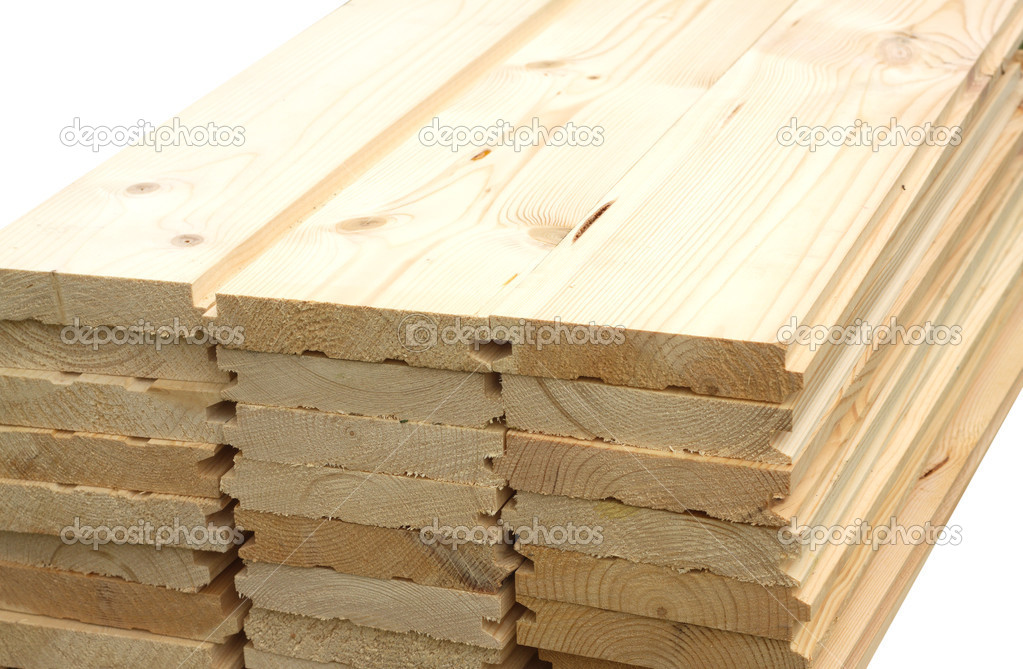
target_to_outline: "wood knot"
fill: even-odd
[[[912,42],[909,38],[901,35],[887,38],[880,43],[878,49],[878,53],[880,60],[884,63],[891,65],[903,65],[912,61],[915,57],[915,53]]]
[[[538,226],[529,228],[528,233],[529,237],[538,242],[552,246],[556,245],[573,229],[569,227],[562,227]]]
[[[172,245],[183,247],[192,247],[200,244],[205,240],[202,236],[194,234],[184,234],[174,237],[171,241]]]
[[[126,192],[130,195],[139,196],[152,194],[161,188],[160,184],[153,182],[140,182],[127,187]]]
[[[360,217],[348,219],[340,222],[336,224],[335,228],[337,232],[355,232],[364,231],[381,227],[387,224],[388,219],[381,216],[369,216],[367,217]]]

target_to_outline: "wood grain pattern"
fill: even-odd
[[[7,610],[75,620],[91,624],[128,629],[139,629],[159,634],[219,644],[241,631],[248,604],[240,600],[234,586],[234,579],[240,564],[226,570],[212,583],[196,593],[188,593],[101,576],[0,563],[0,606]]]
[[[494,635],[507,641],[501,648],[486,648],[436,639],[422,634],[393,632],[358,625],[346,620],[324,620],[254,607],[246,620],[246,633],[255,648],[280,655],[292,656],[313,662],[338,664],[368,669],[388,669],[397,665],[413,669],[432,669],[436,667],[455,669],[522,669],[535,654],[535,650],[515,646],[514,630],[517,611],[510,612],[502,623],[502,628]]]
[[[495,593],[523,560],[507,543],[481,544],[471,542],[455,545],[424,542],[420,532],[401,529],[382,528],[334,520],[324,521],[237,509],[234,517],[239,527],[254,535],[240,550],[241,557],[248,560],[302,567],[326,567],[345,573],[379,579],[405,579],[417,584]]]
[[[225,398],[246,403],[312,409],[368,416],[476,427],[484,427],[503,414],[500,401],[500,390],[496,376],[478,371],[466,373],[410,367],[402,364],[379,364],[331,359],[314,355],[279,355],[227,349],[219,349],[218,360],[222,368],[238,373],[237,382],[226,390]]]
[[[296,567],[247,561],[236,580],[238,591],[257,607],[328,620],[337,618],[350,621],[355,624],[396,632],[415,632],[439,639],[489,648],[502,648],[508,643],[507,639],[494,636],[499,624],[514,606],[514,592],[510,583],[497,593],[489,594],[414,584],[406,581],[374,579],[340,573],[329,569]]]
[[[471,86],[482,73],[520,47],[557,14],[563,1],[530,0],[498,6],[482,0],[416,1],[350,2],[179,114],[180,125],[190,128],[216,124],[244,128],[244,144],[191,146],[181,143],[156,151],[144,145],[127,148],[0,233],[0,318],[14,320],[32,318],[51,323],[69,323],[75,316],[90,324],[125,324],[143,318],[157,324],[201,322],[215,288],[291,226],[350,183],[380,156],[428,121],[435,109]]]
[[[83,669],[108,669],[112,666],[128,667],[173,666],[183,669],[243,669],[241,634],[222,643],[200,642],[135,630],[128,630],[23,613],[0,611],[0,663],[9,667],[67,667],[68,657],[74,658],[74,666]]]
[[[220,445],[35,428],[6,426],[0,425],[0,477],[52,482],[70,485],[82,485],[211,498],[220,498],[220,478],[233,465],[232,449]]]
[[[512,493],[509,488],[487,487],[434,481],[427,479],[352,471],[339,468],[271,463],[238,456],[234,468],[222,478],[222,489],[250,510],[312,518],[332,518],[349,522],[392,528],[422,528],[434,525],[475,527],[485,522],[485,518],[496,515]]]
[[[233,406],[221,400],[222,385],[101,375],[31,370],[0,369],[0,423],[12,425],[219,444],[223,442],[223,424],[233,416]]]

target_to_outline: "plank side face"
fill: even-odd
[[[617,361],[580,354],[569,347],[515,348],[501,370],[547,376],[594,375],[612,383],[651,386],[683,385],[731,394],[751,385],[745,377],[763,377],[760,396],[784,394],[798,387],[798,379],[767,368],[723,368],[705,378],[684,379],[690,366],[701,363],[701,345],[713,353],[715,341],[745,342],[767,352],[779,347],[777,330],[794,316],[801,319],[821,294],[914,153],[916,147],[818,147],[816,151],[780,144],[777,132],[795,117],[798,125],[850,125],[858,119],[878,127],[894,117],[906,128],[937,119],[1009,15],[1012,2],[978,3],[951,6],[938,0],[896,7],[885,1],[865,2],[798,2],[655,147],[607,196],[614,204],[595,222],[565,239],[535,270],[511,284],[492,321],[621,324],[636,338]]]
[[[182,127],[204,127],[210,123],[244,129],[244,143],[224,146],[129,147],[0,233],[0,318],[33,318],[51,323],[67,323],[76,316],[95,324],[119,324],[165,316],[198,321],[219,281],[233,273],[282,232],[345,185],[377,156],[422,124],[437,106],[473,81],[473,71],[500,59],[543,26],[562,2],[538,0],[510,3],[387,0],[349,3],[177,116]]]
[[[246,348],[292,354],[314,349],[335,357],[373,361],[395,358],[419,365],[471,370],[479,365],[471,341],[417,350],[403,346],[400,329],[406,317],[423,314],[440,326],[484,326],[493,306],[491,302],[505,285],[528,272],[589,212],[674,122],[678,121],[791,3],[766,0],[664,0],[624,3],[579,0],[533,40],[435,117],[441,126],[490,128],[503,120],[513,126],[586,127],[601,132],[601,145],[490,146],[464,146],[454,152],[445,146],[427,145],[414,135],[217,292],[218,313],[225,321],[246,327]]]

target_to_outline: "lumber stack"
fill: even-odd
[[[0,500],[0,664],[13,667],[59,666],[72,656],[77,666],[174,665],[223,669],[242,666],[242,622],[248,607],[238,596],[233,580],[241,565],[236,553],[239,537],[232,518],[233,501],[220,491],[220,479],[232,466],[233,450],[224,443],[223,428],[232,411],[219,396],[230,376],[218,370],[210,347],[173,345],[158,353],[155,347],[70,344],[71,332],[30,320],[0,322]]]
[[[945,524],[1023,380],[1023,136],[1023,1],[757,0],[533,0],[518,2],[352,2],[184,112],[181,122],[225,121],[247,129],[242,146],[129,148],[0,233],[0,440],[5,456],[0,499],[12,520],[0,535],[0,663],[31,667],[57,664],[39,645],[126,658],[185,657],[196,665],[279,667],[623,668],[863,666],[875,648],[934,540],[907,540],[905,532]],[[107,524],[138,515],[226,524],[247,538],[239,550],[130,544],[98,554],[57,545],[68,515]],[[244,335],[216,346],[78,348],[57,343],[63,327],[80,324],[119,325],[212,324]],[[600,142],[437,145],[439,128],[484,129],[503,123],[599,129]],[[849,128],[888,125],[950,129],[956,141],[852,142]],[[862,325],[949,330],[951,339],[878,341]],[[840,129],[840,139],[809,147],[781,140],[789,124]],[[853,330],[858,336],[819,342],[784,337],[798,325]],[[62,607],[56,590],[77,592],[90,604]],[[189,616],[178,611],[199,596],[208,608]]]

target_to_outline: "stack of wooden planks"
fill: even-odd
[[[1012,0],[688,0],[354,1],[185,111],[180,123],[242,126],[243,145],[131,147],[0,233],[0,504],[6,512],[0,543],[0,665],[46,668],[74,651],[82,666],[240,666],[267,667],[647,668],[860,666],[866,663],[937,536],[919,535],[945,523],[1023,382],[1023,76],[1016,50],[1023,37],[1023,2]],[[61,539],[67,525],[131,526],[142,519],[157,525],[214,523],[246,533],[244,546],[69,545]],[[185,341],[159,347],[67,344],[67,333],[89,327],[161,326],[218,330],[217,347]]]

